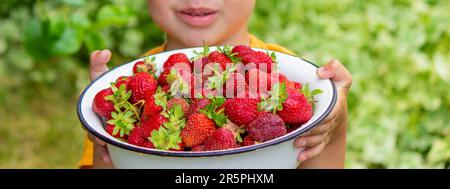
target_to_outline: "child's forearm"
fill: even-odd
[[[98,148],[101,148],[97,145],[94,145],[94,151],[93,164],[92,168],[95,169],[114,169],[114,166],[110,163],[106,163],[101,159],[101,155]]]
[[[331,134],[330,140],[323,150],[319,155],[304,162],[300,164],[298,168],[340,168],[344,168],[345,162],[346,143],[346,139],[348,120],[348,115],[349,114],[345,113],[341,116],[337,117],[334,124],[337,124],[336,129],[332,135]],[[342,101],[343,111],[347,112],[347,104],[346,100]]]
[[[300,164],[298,168],[304,169],[321,168],[344,168],[345,161],[346,143],[346,132],[347,124],[343,125],[340,125],[333,137],[331,138],[329,143],[319,155],[304,162]]]

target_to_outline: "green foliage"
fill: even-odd
[[[370,1],[344,0],[337,1],[329,0],[306,1],[288,0],[262,0],[258,2],[250,23],[250,31],[263,40],[285,46],[305,58],[322,65],[332,58],[338,58],[353,74],[353,83],[349,96],[349,120],[347,154],[347,168],[450,168],[450,86],[450,28],[448,24],[450,14],[448,10],[449,0],[418,0],[414,1],[396,0]],[[108,0],[98,1],[76,0],[57,0],[53,1],[25,0],[21,1],[5,0],[0,5],[0,116],[1,123],[0,134],[0,167],[26,166],[31,167],[75,167],[80,152],[72,149],[81,149],[83,136],[78,133],[80,129],[72,129],[79,126],[74,110],[77,96],[89,81],[88,68],[89,53],[94,50],[107,48],[112,50],[113,56],[110,66],[115,66],[139,56],[147,50],[163,42],[164,36],[148,16],[146,1]],[[38,154],[43,148],[55,150],[47,156]],[[43,108],[43,104],[57,106]]]

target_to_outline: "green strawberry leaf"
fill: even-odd
[[[112,112],[112,119],[108,120],[107,123],[111,125],[114,125],[113,134],[114,135],[116,135],[119,131],[122,138],[125,134],[128,135],[134,127],[136,121],[137,120],[133,118],[134,114],[133,113],[129,111],[124,112],[118,111],[120,112]]]
[[[261,111],[276,113],[277,111],[281,111],[283,108],[283,104],[286,100],[287,98],[286,85],[284,82],[280,84],[279,83],[275,84],[272,86],[272,90],[269,92],[270,96],[271,97],[266,98],[262,98],[261,100],[258,104],[258,110]]]
[[[180,134],[186,123],[186,120],[181,106],[177,104],[174,104],[171,109],[166,112],[168,116],[168,122],[165,122],[162,127],[157,130],[152,131],[151,135],[148,139],[152,142],[155,148],[162,150],[179,149],[179,145],[181,142],[181,138]]]

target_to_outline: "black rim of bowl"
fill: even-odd
[[[85,94],[91,86],[99,79],[110,72],[123,66],[127,65],[132,62],[135,60],[118,66],[111,69],[104,73],[88,84],[79,97],[77,105],[77,111],[78,117],[82,124],[84,129],[96,137],[107,143],[123,149],[130,150],[136,152],[147,154],[163,156],[182,157],[197,157],[220,156],[235,154],[252,151],[268,147],[289,141],[310,130],[323,121],[323,119],[329,115],[334,107],[336,103],[337,99],[337,92],[335,84],[333,81],[329,80],[332,86],[333,90],[333,94],[331,102],[323,114],[317,119],[313,122],[305,127],[301,129],[297,129],[286,135],[275,139],[258,144],[249,146],[235,148],[231,149],[214,151],[202,151],[198,152],[186,151],[165,151],[134,146],[135,145],[126,145],[122,143],[104,136],[93,129],[87,122],[84,118],[81,111],[81,103],[83,98]],[[319,67],[311,62],[307,60],[300,57],[276,51],[270,50],[271,51],[283,54],[289,56],[293,57],[298,58],[312,65],[317,68]],[[195,49],[200,47],[193,47],[195,48],[180,49],[161,52],[149,56],[153,56],[164,53],[169,53],[174,51]],[[251,49],[263,50],[267,49],[253,48]]]

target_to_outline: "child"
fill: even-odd
[[[146,55],[174,49],[202,46],[204,40],[207,45],[246,45],[293,54],[292,52],[278,45],[266,44],[248,33],[248,21],[254,8],[255,0],[186,0],[182,1],[176,0],[147,0],[150,14],[155,23],[167,34],[167,40],[164,44],[149,51]],[[344,168],[347,119],[347,104],[346,97],[352,81],[351,73],[337,60],[331,60],[328,64],[318,69],[317,73],[320,78],[331,79],[336,83],[338,91],[338,101],[332,113],[318,126],[296,140],[293,145],[298,148],[306,148],[297,157],[301,163],[299,168]],[[90,141],[85,142],[83,157],[80,163],[81,167],[104,168],[113,168],[105,143],[93,136],[89,136]],[[109,69],[106,64],[111,59],[111,52],[106,50],[92,52],[90,60],[90,78],[94,79]]]

